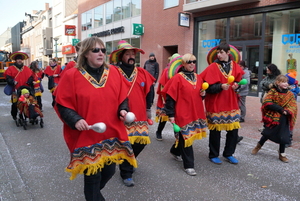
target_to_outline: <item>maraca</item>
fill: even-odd
[[[246,85],[248,83],[247,79],[243,79],[237,84],[242,85]]]
[[[36,83],[40,83],[40,80],[37,80]]]
[[[209,86],[210,85],[206,82],[205,81],[202,85],[202,87],[201,91],[205,91]]]
[[[231,75],[231,76],[228,77],[228,81],[227,84],[228,84],[232,83],[235,79],[235,77]]]
[[[92,125],[87,126],[90,127],[88,128],[94,130],[96,132],[100,133],[104,133],[106,130],[106,124],[102,122],[98,122],[100,123],[96,123]]]
[[[153,121],[151,119],[147,119],[147,121],[149,125],[153,125]]]
[[[19,98],[19,101],[22,102],[25,100],[24,94],[23,96],[22,94]]]
[[[180,130],[180,128],[177,124],[173,123],[172,122],[173,126],[173,129],[175,133],[179,132]]]
[[[134,114],[135,113],[129,112],[125,115],[125,122],[128,123],[132,123],[135,119],[136,118]]]

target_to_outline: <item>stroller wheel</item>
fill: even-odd
[[[26,124],[24,122],[23,126],[24,130],[27,130]]]
[[[38,119],[36,119],[35,122],[35,124],[38,124]]]
[[[23,123],[21,119],[16,120],[18,121],[18,125],[21,126],[23,126]]]
[[[43,128],[44,126],[44,124],[43,119],[40,119],[40,127]]]

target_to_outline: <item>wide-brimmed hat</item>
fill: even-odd
[[[124,40],[120,40],[122,41],[119,41],[118,45],[118,49],[114,51],[110,54],[109,61],[110,63],[119,62],[123,59],[119,57],[121,56],[121,54],[123,50],[127,50],[132,49],[136,51],[136,53],[139,52],[143,54],[145,54],[145,52],[141,49],[134,47]]]
[[[233,59],[236,63],[240,63],[239,62],[241,58],[240,53],[238,50],[238,49],[231,45],[229,45],[230,47],[230,52],[232,61]],[[213,48],[208,52],[207,56],[207,60],[208,64],[210,64],[214,62],[217,58],[217,47],[219,46],[217,46]]]
[[[167,74],[167,78],[170,79],[176,74],[177,74],[180,68],[183,67],[182,60],[182,56],[180,55],[176,57],[171,60],[169,64]]]
[[[29,58],[27,54],[24,52],[15,52],[13,53],[12,53],[9,55],[9,59],[14,60],[20,59],[25,60]]]

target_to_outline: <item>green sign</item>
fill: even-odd
[[[80,42],[80,39],[72,39],[72,45],[75,46]]]
[[[133,35],[143,35],[144,33],[144,28],[143,24],[137,24],[133,23]]]

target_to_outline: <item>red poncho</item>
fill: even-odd
[[[125,100],[128,89],[124,79],[115,68],[109,68],[105,68],[99,83],[83,69],[74,68],[67,71],[60,81],[60,83],[55,91],[56,102],[63,106],[76,111],[90,125],[100,122],[106,123],[106,131],[103,133],[98,133],[92,130],[79,131],[71,129],[68,125],[64,124],[64,137],[69,149],[71,153],[71,161],[66,171],[73,173],[71,179],[75,178],[78,173],[83,173],[85,169],[88,169],[87,175],[94,174],[106,164],[115,163],[121,163],[123,158],[127,160],[136,168],[136,163],[132,149],[130,145],[124,124],[119,118],[118,113],[118,106]]]
[[[21,86],[26,85],[24,86],[29,86],[26,83],[32,74],[32,71],[26,66],[24,66],[20,69],[19,69],[15,66],[10,66],[4,73],[4,78],[7,75],[13,78],[15,82],[16,80],[17,82],[16,86],[15,84],[15,89],[17,89]]]

